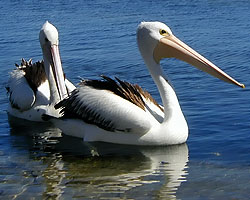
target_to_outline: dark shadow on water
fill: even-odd
[[[89,198],[97,199],[104,198],[108,199],[113,198],[128,198],[135,199],[145,197],[145,199],[153,199],[157,198],[164,199],[175,199],[176,193],[182,182],[186,180],[187,173],[188,153],[188,148],[187,144],[164,147],[143,147],[96,142],[92,143],[85,143],[81,139],[67,136],[62,134],[60,130],[48,123],[35,123],[13,118],[9,118],[11,141],[12,147],[19,151],[24,151],[28,152],[29,160],[23,171],[26,171],[26,178],[34,179],[34,174],[36,174],[36,187],[45,188],[44,192],[36,193],[37,197],[48,198],[78,198],[82,199]],[[31,183],[26,185],[26,189],[17,196],[21,198],[25,198],[29,196],[34,186],[33,180]],[[26,169],[33,166],[32,173]],[[34,168],[34,161],[38,166]],[[21,175],[20,179],[25,178]]]

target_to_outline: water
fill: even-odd
[[[210,0],[206,1],[108,1],[0,1],[0,82],[1,86],[0,103],[0,199],[7,199],[172,199],[249,199],[250,183],[250,116],[249,63],[250,1],[242,1]],[[213,78],[180,61],[174,60],[163,60],[162,65],[172,82],[189,125],[189,138],[186,144],[170,147],[150,147],[146,148],[98,143],[87,145],[78,139],[62,135],[60,131],[52,126],[30,123],[8,118],[6,111],[7,99],[4,86],[7,80],[7,74],[22,57],[36,61],[42,58],[38,37],[39,30],[46,19],[58,28],[60,36],[60,49],[63,65],[68,78],[76,84],[81,77],[94,78],[103,74],[138,83],[145,88],[160,102],[157,90],[146,69],[138,51],[136,43],[136,27],[140,21],[162,21],[169,25],[175,35],[202,54],[235,78],[246,85],[246,89],[241,89]],[[98,151],[99,156],[91,156]]]

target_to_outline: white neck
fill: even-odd
[[[152,77],[159,91],[164,108],[164,119],[163,123],[167,123],[168,122],[172,119],[176,117],[180,117],[184,118],[175,92],[172,87],[167,81],[160,65],[155,62],[153,58],[149,60],[149,57],[143,57],[145,58],[145,62]]]

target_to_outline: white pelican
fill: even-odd
[[[141,145],[168,145],[184,143],[187,139],[188,135],[188,126],[181,109],[175,92],[164,75],[159,63],[162,58],[170,57],[174,57],[184,61],[218,78],[230,83],[243,87],[244,85],[236,81],[212,63],[175,37],[167,25],[159,22],[143,22],[138,26],[137,33],[137,40],[140,52],[153,79],[158,88],[163,105],[163,107],[159,106],[148,93],[144,91],[137,85],[133,85],[119,80],[113,80],[107,77],[103,76],[103,80],[86,80],[81,82],[79,87],[73,91],[71,95],[57,104],[55,108],[60,108],[63,116],[59,118],[51,117],[44,115],[45,119],[50,120],[66,134],[69,135],[83,138],[86,142],[99,141],[122,144]]]
[[[58,31],[54,26],[47,21],[45,23],[40,31],[39,37],[40,43],[42,49],[44,62],[39,62],[32,64],[31,60],[27,61],[23,59],[21,65],[11,72],[7,87],[6,86],[9,96],[9,100],[8,113],[12,116],[32,121],[43,121],[40,116],[45,113],[55,116],[59,116],[59,110],[54,110],[54,105],[69,94],[76,87],[66,79],[64,77],[63,71],[60,58],[58,44],[59,46]]]

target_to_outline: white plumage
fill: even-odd
[[[182,42],[174,36],[169,28],[165,24],[158,22],[143,22],[138,26],[137,33],[137,39],[140,52],[154,81],[158,88],[163,103],[163,107],[158,105],[148,93],[143,90],[137,85],[133,85],[118,79],[113,80],[107,77],[103,76],[103,80],[89,80],[83,81],[77,89],[67,98],[58,103],[54,108],[61,109],[62,117],[58,118],[45,115],[45,118],[55,123],[65,134],[83,138],[86,141],[100,141],[123,144],[142,145],[167,145],[184,143],[188,137],[188,126],[179,104],[178,99],[172,87],[168,82],[161,68],[159,63],[162,58],[173,57],[180,59],[210,74],[227,82],[243,87],[245,86],[239,83],[232,78],[212,63]]]
[[[71,91],[75,89],[75,86],[66,79],[64,81],[64,76],[61,63],[58,46],[58,33],[56,28],[48,22],[46,22],[41,29],[39,36],[41,47],[43,51],[44,62],[37,62],[33,64],[31,60],[25,61],[23,58],[20,67],[18,64],[16,69],[11,72],[8,82],[7,89],[9,97],[8,113],[12,116],[33,121],[43,121],[41,115],[46,113],[55,116],[59,116],[59,110],[54,110],[54,105],[68,95]]]
[[[15,107],[21,111],[19,112],[22,112],[31,108],[35,102],[35,95],[33,91],[29,85],[25,77],[24,78],[25,73],[24,71],[17,69],[10,73],[10,78],[8,84],[8,85],[10,92],[10,97],[9,99],[12,106],[13,107]]]

